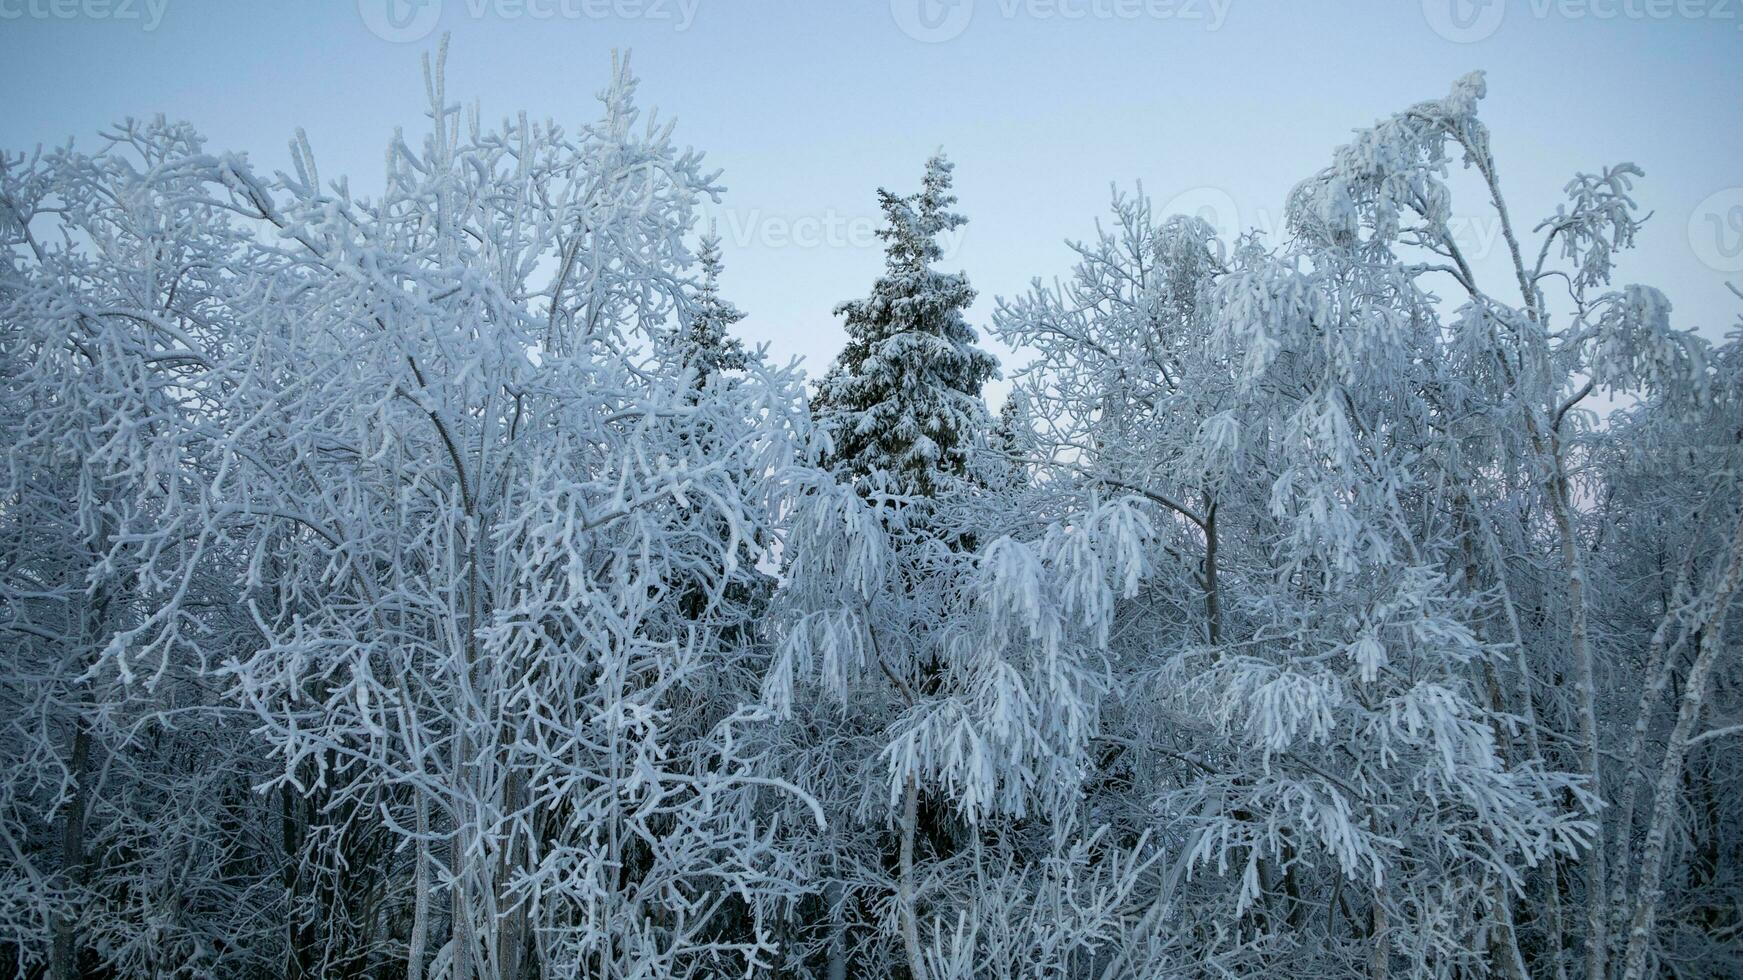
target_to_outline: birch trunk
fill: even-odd
[[[847,968],[845,945],[846,941],[844,916],[845,890],[839,881],[832,881],[827,885],[825,890],[831,918],[831,933],[826,972],[827,980],[846,980]]]
[[[408,944],[407,980],[423,980],[422,976],[427,943],[430,900],[428,827],[428,804],[420,792],[416,801],[417,832],[419,836],[415,853],[415,894],[412,926]]]
[[[918,933],[913,874],[913,856],[917,817],[917,788],[913,777],[909,776],[904,785],[899,862],[899,906],[903,941],[912,980],[927,980]]]
[[[1562,562],[1567,579],[1570,649],[1576,674],[1577,712],[1587,771],[1593,793],[1602,795],[1603,785],[1595,700],[1595,671],[1589,645],[1589,626],[1585,598],[1584,571],[1574,530],[1565,472],[1558,447],[1552,436],[1550,451],[1552,471],[1548,494],[1560,542]],[[1609,953],[1606,845],[1601,828],[1586,860],[1586,980],[1602,980],[1606,976]]]

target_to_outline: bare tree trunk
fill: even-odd
[[[910,774],[904,785],[899,862],[899,910],[904,947],[912,980],[927,980],[928,975],[923,960],[918,932],[913,875],[913,855],[917,818],[917,789],[914,778]]]
[[[281,832],[286,862],[283,878],[288,912],[285,976],[291,980],[305,980],[316,975],[313,953],[316,940],[316,927],[311,918],[301,914],[299,909],[306,884],[303,865],[303,853],[312,805],[305,796],[287,785],[280,790],[281,812]]]
[[[1390,940],[1387,911],[1385,905],[1386,889],[1383,883],[1375,889],[1373,899],[1371,936],[1370,973],[1370,980],[1388,980],[1390,965]]]
[[[69,770],[73,781],[73,791],[63,816],[61,867],[62,873],[76,889],[83,884],[85,859],[84,842],[88,783],[87,774],[90,737],[84,719],[75,719]],[[54,918],[50,971],[54,980],[71,980],[77,975],[76,964],[77,952],[71,915],[61,912]]]
[[[1218,548],[1217,505],[1214,500],[1208,504],[1203,529],[1205,534],[1206,546],[1203,568],[1203,582],[1210,643],[1214,646],[1221,644],[1222,619],[1218,577]]]
[[[467,861],[463,837],[464,829],[461,812],[457,807],[455,826],[450,838],[451,890],[451,958],[450,975],[456,980],[471,980],[475,944],[471,927],[470,910],[468,906],[469,878],[465,869]],[[457,746],[462,745],[466,739],[456,739]],[[457,767],[456,778],[461,774]]]
[[[1572,520],[1572,510],[1558,444],[1552,439],[1550,454],[1552,473],[1548,488],[1552,512],[1559,535],[1562,560],[1567,580],[1570,626],[1570,650],[1574,663],[1578,696],[1577,713],[1591,792],[1601,795],[1603,790],[1599,736],[1596,717],[1595,671],[1589,644],[1589,626],[1585,598],[1584,574]],[[1600,817],[1599,831],[1585,863],[1587,890],[1586,980],[1602,980],[1606,976],[1609,952],[1606,846]]]
[[[839,881],[832,881],[825,887],[825,894],[828,905],[831,925],[831,936],[829,945],[826,972],[827,980],[846,980],[847,963],[845,945],[845,924],[844,920],[845,890]]]
[[[456,808],[454,833],[451,839],[452,913],[452,933],[453,953],[451,975],[455,980],[471,980],[478,941],[474,933],[471,910],[469,906],[472,874],[468,873],[465,840],[467,808],[463,804]],[[450,451],[454,459],[459,492],[465,502],[462,548],[466,561],[465,631],[459,645],[463,658],[460,672],[464,691],[469,697],[475,689],[476,641],[479,618],[477,526],[465,473],[457,454]],[[465,705],[459,705],[452,759],[453,783],[456,790],[466,786],[473,748],[466,734]]]
[[[523,903],[499,918],[496,955],[500,974],[506,980],[517,980],[522,974],[522,955],[526,949],[527,927],[526,907]],[[498,867],[499,881],[505,882],[512,880],[516,865],[522,861],[526,845],[517,833],[511,836],[503,851]],[[522,778],[518,772],[511,771],[506,778],[503,796],[505,801],[504,812],[514,813],[525,805]]]
[[[1504,883],[1498,882],[1492,886],[1492,913],[1499,923],[1499,927],[1493,930],[1491,935],[1492,955],[1500,964],[1504,973],[1516,980],[1531,980],[1531,974],[1526,966],[1518,943],[1517,928],[1507,887]]]
[[[84,885],[86,866],[85,837],[90,803],[90,765],[91,737],[90,728],[82,714],[75,714],[68,770],[72,781],[72,794],[62,821],[61,871],[77,893]],[[50,972],[54,980],[70,980],[77,975],[78,948],[71,916],[64,912],[55,916],[52,931]],[[107,642],[110,593],[106,581],[92,588],[81,621],[81,639],[86,650],[97,651]],[[76,712],[82,711],[74,698]]]
[[[407,980],[422,980],[428,933],[428,923],[430,900],[428,825],[428,803],[420,791],[416,791],[416,827],[419,837],[415,853],[415,890],[413,920],[408,946]]]

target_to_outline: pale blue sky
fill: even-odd
[[[0,0],[0,145],[13,151],[74,136],[85,143],[110,120],[159,112],[194,121],[217,148],[249,150],[258,164],[279,167],[294,127],[306,127],[325,176],[348,172],[360,187],[374,184],[392,127],[421,125],[419,54],[450,30],[449,93],[481,101],[488,119],[523,109],[573,125],[592,117],[613,47],[632,49],[644,101],[678,120],[677,136],[724,169],[728,194],[717,215],[726,246],[728,293],[751,314],[741,331],[820,372],[842,339],[831,306],[863,292],[879,269],[874,188],[916,186],[926,154],[942,145],[956,162],[960,208],[971,220],[949,258],[982,292],[972,317],[983,328],[994,298],[1069,269],[1065,238],[1089,235],[1114,183],[1142,182],[1159,206],[1181,194],[1193,206],[1237,210],[1240,225],[1272,226],[1288,188],[1323,165],[1348,133],[1414,101],[1443,95],[1455,78],[1476,67],[1490,72],[1485,113],[1518,220],[1549,213],[1572,172],[1630,159],[1647,170],[1637,198],[1657,213],[1621,277],[1665,288],[1683,321],[1719,335],[1743,307],[1723,286],[1743,264],[1743,0],[1465,0],[1350,0],[1338,3],[1180,0],[424,0],[422,10],[403,0],[280,3],[179,0]],[[407,44],[385,40],[367,26],[392,11],[410,19],[403,33],[432,32]],[[1494,242],[1492,225],[1471,218],[1471,251]],[[1484,265],[1500,291],[1498,242]]]

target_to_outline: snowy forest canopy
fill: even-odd
[[[1141,192],[1119,193],[1065,269],[999,301],[986,329],[1023,355],[1002,412],[988,412],[981,387],[1000,370],[964,316],[976,292],[938,245],[958,225],[950,162],[933,157],[913,193],[882,191],[884,272],[837,310],[847,345],[817,384],[738,340],[730,277],[699,210],[722,194],[717,175],[637,103],[628,64],[614,64],[595,120],[572,130],[518,116],[492,128],[446,93],[440,54],[424,67],[430,107],[420,136],[393,137],[381,194],[355,197],[296,134],[290,173],[264,174],[181,123],[126,121],[96,148],[0,157],[0,864],[0,974],[23,977],[765,978],[1488,977],[1552,980],[1743,973],[1743,667],[1727,614],[1743,573],[1743,334],[1715,344],[1678,321],[1661,291],[1618,279],[1641,222],[1629,162],[1572,177],[1562,201],[1508,202],[1476,75],[1357,134],[1292,190],[1280,239],[1223,239],[1198,217],[1156,214]],[[1481,278],[1453,234],[1454,182],[1500,223],[1510,274]]]

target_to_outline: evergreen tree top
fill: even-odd
[[[928,161],[920,192],[902,196],[880,188],[879,199],[888,224],[878,232],[885,243],[886,268],[867,298],[842,303],[835,311],[843,317],[849,341],[819,387],[816,409],[820,421],[835,441],[833,462],[837,470],[860,477],[880,472],[893,476],[910,493],[934,495],[965,475],[973,446],[983,441],[990,424],[980,388],[997,370],[996,359],[976,346],[977,335],[961,315],[976,295],[964,274],[936,272],[930,265],[944,257],[938,236],[967,222],[951,209],[952,164],[939,152]]]
[[[696,372],[695,385],[703,388],[716,373],[745,369],[748,358],[740,340],[728,332],[730,327],[743,319],[746,314],[721,295],[719,281],[724,265],[721,255],[719,238],[711,225],[709,232],[701,238],[698,249],[701,278],[693,294],[690,311],[682,319],[674,339],[678,362]]]

